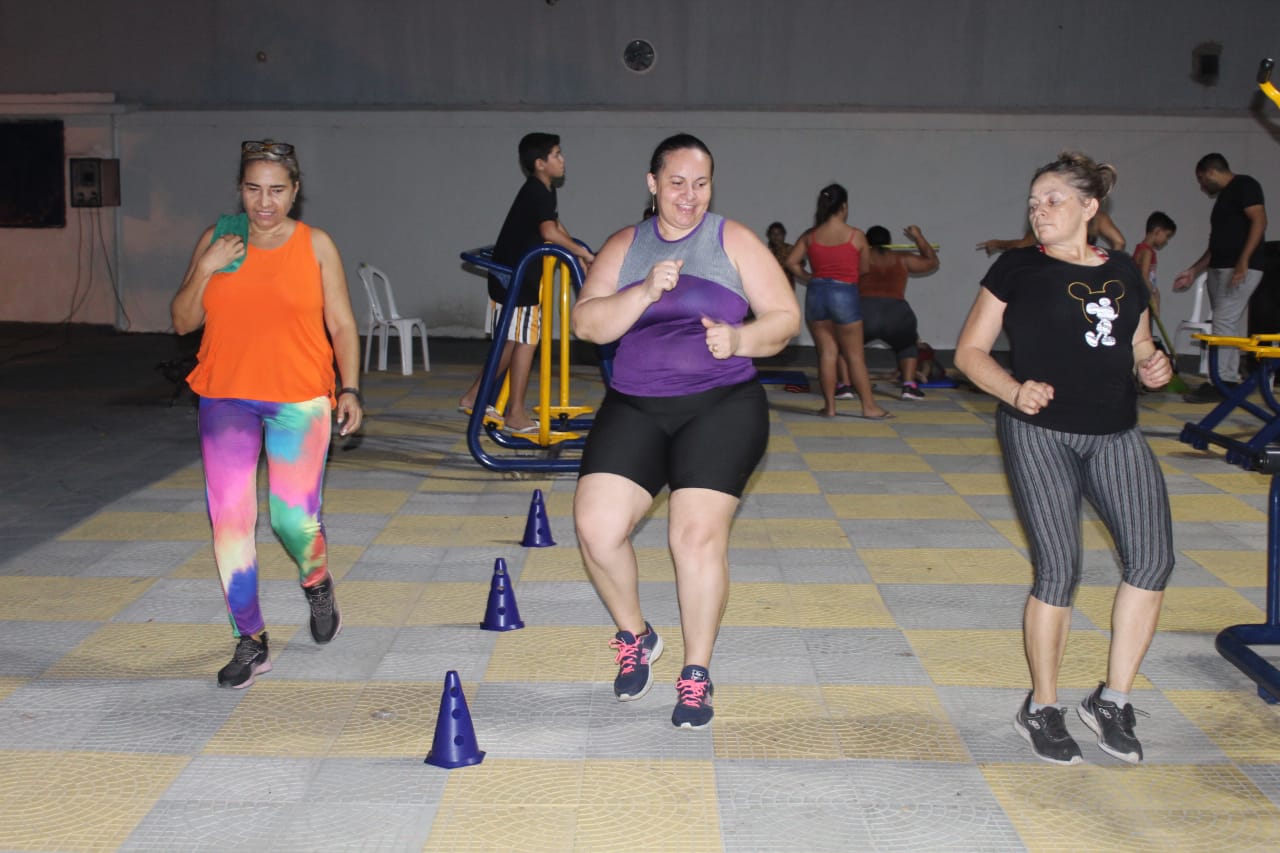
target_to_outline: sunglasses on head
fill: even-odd
[[[294,146],[288,143],[275,142],[270,140],[257,141],[253,140],[242,141],[241,151],[243,157],[250,157],[259,156],[286,158],[294,155]]]

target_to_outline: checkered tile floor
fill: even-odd
[[[293,569],[262,519],[263,598],[275,669],[246,691],[218,690],[213,676],[233,650],[211,556],[198,462],[98,506],[72,527],[0,563],[0,850],[291,850],[566,851],[1145,850],[1275,850],[1280,848],[1280,713],[1213,650],[1214,633],[1228,624],[1263,621],[1267,481],[1175,441],[1182,422],[1205,411],[1162,394],[1142,397],[1142,424],[1163,463],[1172,496],[1179,559],[1163,616],[1134,697],[1148,763],[1130,768],[1100,753],[1072,712],[1067,723],[1084,748],[1086,765],[1066,769],[1037,762],[1010,724],[1028,683],[1019,626],[1030,570],[991,431],[992,401],[964,390],[932,390],[923,402],[884,401],[898,416],[887,423],[816,418],[817,398],[770,387],[772,440],[732,530],[732,592],[714,662],[717,718],[704,732],[675,731],[668,721],[681,652],[663,500],[636,533],[646,614],[668,643],[652,693],[634,704],[613,701],[609,619],[582,572],[570,516],[574,478],[493,475],[469,459],[455,402],[475,365],[437,364],[429,375],[372,374],[366,382],[369,420],[362,439],[335,442],[324,501],[344,630],[327,648],[311,643]],[[1102,678],[1116,568],[1105,530],[1087,514],[1085,572],[1060,685],[1063,703],[1076,703]],[[484,763],[452,771],[427,766],[446,671],[459,672]],[[495,559],[505,559],[526,629],[501,633],[480,631]],[[533,489],[542,489],[556,548],[526,549],[520,545]],[[574,401],[597,402],[600,384],[587,370],[575,370]]]

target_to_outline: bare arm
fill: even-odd
[[[1133,356],[1140,381],[1148,388],[1156,389],[1165,386],[1172,377],[1172,365],[1170,359],[1156,347],[1151,336],[1150,309],[1143,311],[1132,341]]]
[[[991,239],[977,244],[976,248],[984,251],[988,256],[1013,249],[1034,245],[1036,241],[1033,231],[1028,230],[1022,238],[1010,240]]]
[[[1116,251],[1123,251],[1126,245],[1125,238],[1109,215],[1103,211],[1099,210],[1093,219],[1094,230],[1096,235],[1106,240],[1109,246]]]
[[[906,255],[904,259],[908,272],[915,274],[922,274],[934,271],[941,265],[936,252],[924,236],[920,228],[915,225],[909,225],[904,232],[916,245],[918,252],[914,255]]]
[[[539,227],[543,240],[565,248],[581,261],[585,269],[589,268],[595,259],[594,255],[571,237],[569,233],[558,220],[544,220]]]
[[[614,234],[604,245],[595,257],[571,314],[572,330],[577,337],[594,343],[603,344],[618,340],[639,318],[647,307],[661,297],[662,293],[674,286],[664,287],[668,282],[665,274],[671,270],[665,267],[656,276],[652,269],[644,284],[619,292],[619,277],[621,266],[634,235],[634,227],[630,226]],[[675,262],[662,262],[673,267],[678,272]],[[655,265],[655,270],[663,265]]]
[[[328,234],[317,228],[311,228],[313,250],[321,267],[325,325],[331,339],[341,387],[360,390],[359,330],[351,307],[348,287],[340,255],[336,246]],[[337,420],[342,435],[346,435],[358,429],[364,416],[359,398],[351,394],[341,394],[337,400]]]
[[[990,356],[991,349],[1000,333],[1006,304],[982,286],[957,343],[955,358],[956,366],[975,384],[983,390],[1026,414],[1036,414],[1053,399],[1053,388],[1048,384],[1031,380],[1020,383]]]
[[[1177,275],[1172,284],[1172,288],[1176,293],[1190,288],[1196,277],[1207,270],[1210,254],[1207,248],[1193,265]]]
[[[215,242],[210,243],[214,228],[210,227],[204,231],[196,244],[181,285],[171,304],[171,317],[175,331],[182,336],[200,328],[205,322],[203,303],[204,292],[213,274],[243,254],[246,249],[240,237],[228,234]]]

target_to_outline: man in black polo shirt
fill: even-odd
[[[547,242],[564,247],[576,256],[586,269],[595,256],[574,240],[559,221],[555,183],[565,176],[565,166],[558,134],[530,133],[521,139],[518,149],[520,164],[527,177],[511,206],[494,247],[493,260],[513,269],[530,249]],[[510,368],[510,393],[504,428],[517,433],[537,432],[538,422],[530,417],[525,402],[530,372],[540,335],[540,311],[539,304],[542,263],[531,263],[520,287],[519,302],[511,322],[498,369],[498,378]],[[508,283],[490,272],[488,281],[489,307],[486,316],[486,332],[493,332],[506,298]],[[459,401],[459,409],[469,412],[474,405],[481,379],[479,375]]]
[[[1267,221],[1262,188],[1253,177],[1232,173],[1223,155],[1211,152],[1200,159],[1196,167],[1196,178],[1202,191],[1216,199],[1211,213],[1209,247],[1192,266],[1178,275],[1173,282],[1173,291],[1186,290],[1201,272],[1207,271],[1207,290],[1212,310],[1212,331],[1213,335],[1244,337],[1247,331],[1247,314],[1250,298],[1263,278],[1263,245]],[[1218,353],[1220,377],[1230,383],[1239,383],[1239,350],[1223,346]],[[1221,396],[1209,382],[1183,397],[1190,402],[1217,402]]]

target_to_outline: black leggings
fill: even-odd
[[[768,413],[766,395],[755,379],[736,385],[675,397],[636,397],[609,389],[587,437],[579,474],[612,473],[628,478],[655,496],[668,484],[673,491],[683,488],[706,488],[741,497],[749,478],[765,452],[768,438]]]
[[[914,358],[918,356],[918,331],[916,315],[905,300],[882,297],[864,297],[860,300],[864,326],[864,337],[865,341],[882,340],[892,348],[897,359]]]
[[[1117,545],[1125,583],[1143,590],[1164,590],[1173,567],[1174,557],[1170,509],[1165,482],[1153,452],[1136,427],[1118,433],[1095,435],[1062,432],[1037,426],[997,410],[996,428],[1013,499],[1029,543],[1035,576],[1031,595],[1048,605],[1063,607],[1071,606],[1082,570],[1081,498],[1089,498]]]

